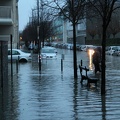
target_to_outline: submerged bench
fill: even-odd
[[[80,65],[79,66],[81,78],[81,85],[83,82],[83,80],[87,80],[87,86],[90,86],[90,83],[95,83],[96,87],[97,85],[97,83],[99,79],[94,77],[88,76],[88,74],[87,74],[89,70],[89,69],[85,67],[87,66],[84,67]],[[84,75],[83,73],[84,70]]]

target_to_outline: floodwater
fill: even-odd
[[[73,68],[73,52],[69,50],[64,50],[58,49],[58,58],[55,60],[49,60],[42,62],[41,71],[40,73],[39,70],[37,61],[37,57],[34,56],[33,62],[25,63],[24,64],[20,63],[17,71],[15,63],[13,66],[14,70],[13,71],[13,80],[9,76],[8,85],[4,91],[0,93],[0,120],[120,120],[120,63],[120,57],[112,56],[107,56],[106,59],[106,95],[101,97],[100,80],[96,89],[96,87],[87,88],[85,82],[82,86],[80,83],[80,79],[79,68],[78,71],[78,79],[74,81]],[[78,52],[77,54],[78,64],[79,66],[81,58],[83,60],[83,64],[91,69],[91,74],[93,71],[90,60],[86,52]],[[63,67],[63,71],[61,71],[61,54],[64,54]]]

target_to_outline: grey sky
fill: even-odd
[[[29,17],[30,17],[32,12],[32,8],[34,8],[36,3],[36,0],[19,0],[18,4],[19,12],[19,29],[20,31],[23,30],[29,21]]]

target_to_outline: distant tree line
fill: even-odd
[[[101,39],[100,40],[102,48],[102,59],[101,64],[102,68],[101,83],[101,94],[105,94],[106,74],[106,59],[105,52],[107,40],[110,36],[110,34],[112,34],[114,38],[115,36],[119,30],[119,25],[115,27],[115,22],[111,19],[118,8],[120,8],[120,0],[41,0],[42,2],[42,6],[40,19],[42,21],[44,21],[44,16],[47,14],[43,14],[43,10],[45,10],[45,12],[51,11],[52,10],[51,14],[48,15],[52,16],[56,13],[57,10],[57,14],[55,15],[62,15],[64,20],[67,20],[71,22],[73,27],[73,47],[74,45],[73,54],[74,73],[74,78],[77,79],[77,63],[76,44],[76,27],[78,23],[79,25],[79,20],[84,18],[89,19],[93,22],[93,26],[89,27],[87,30],[88,32],[94,40],[95,35],[98,34]],[[51,33],[52,28],[48,31],[47,31],[42,28],[46,27],[42,25],[44,25],[42,22],[41,27],[42,29],[40,30],[42,35],[43,36],[40,36],[41,41],[44,41],[44,38],[48,36],[44,36],[44,33],[47,32]],[[43,9],[43,4],[49,8]],[[46,22],[50,21],[47,19],[45,19]],[[50,20],[51,21],[51,17],[48,17]],[[30,29],[26,30],[29,31],[29,30]],[[26,39],[28,37],[27,35]],[[111,26],[110,24],[111,22]]]
[[[26,46],[28,42],[35,41],[35,44],[38,44],[38,35],[39,35],[39,40],[44,43],[45,41],[45,39],[49,39],[52,35],[53,37],[54,32],[53,34],[53,28],[52,21],[54,18],[54,16],[52,16],[51,11],[47,8],[45,7],[44,9],[43,5],[38,8],[40,9],[38,10],[37,5],[33,10],[32,8],[32,13],[30,14],[32,14],[31,18],[29,22],[24,29],[21,34],[22,38],[22,40],[26,42]],[[38,30],[37,29],[39,26],[39,34],[38,34]],[[37,12],[38,14],[38,11],[39,11],[39,16],[38,16]]]
[[[87,38],[90,39],[95,40],[93,39],[98,39],[98,40],[102,38],[102,23],[100,19],[97,19],[93,18],[92,20],[90,19],[87,20]],[[110,21],[110,25],[109,23],[108,28],[106,34],[106,38],[108,39],[112,38],[116,38],[116,35],[120,33],[120,19],[119,12],[120,14],[119,10],[118,12],[114,13],[114,16],[113,14]],[[119,36],[120,38],[120,35]]]

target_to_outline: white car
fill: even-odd
[[[115,49],[116,51],[118,47],[116,46],[109,46],[107,49],[106,54],[109,55],[113,55],[113,54],[115,51]]]
[[[31,61],[31,53],[27,53],[22,51],[23,50],[17,49],[12,49],[12,60],[19,60],[19,62],[26,62]],[[11,49],[8,49],[8,59],[10,62],[11,58]]]
[[[114,51],[113,56],[120,56],[120,47],[119,47]]]
[[[44,60],[49,59],[56,59],[57,57],[57,52],[56,48],[52,47],[43,47],[41,50],[40,59],[42,60],[46,59]]]
[[[81,45],[81,51],[83,51],[88,52],[86,51],[90,48],[94,48],[94,46],[92,45]]]

